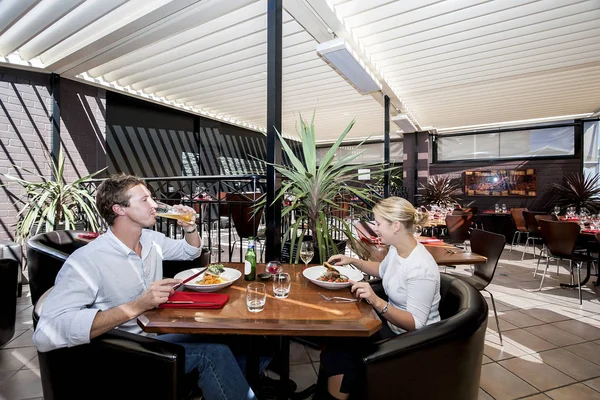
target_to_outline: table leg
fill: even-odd
[[[290,394],[289,391],[290,386],[289,383],[289,373],[290,351],[290,338],[286,336],[281,336],[281,349],[280,360],[281,364],[280,379],[279,398],[283,400],[287,400]]]
[[[258,341],[256,336],[248,336],[247,344],[246,361],[246,378],[249,384],[252,388],[256,395],[259,386],[259,379],[260,359]]]

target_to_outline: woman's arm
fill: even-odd
[[[350,264],[352,264],[362,271],[368,275],[372,276],[379,277],[379,270],[380,262],[369,261],[361,260],[354,258],[348,257],[344,255],[339,254],[331,257],[328,261],[330,264],[340,266]]]

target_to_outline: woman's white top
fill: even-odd
[[[438,308],[440,300],[440,276],[438,266],[433,257],[422,244],[418,243],[408,257],[404,258],[399,255],[395,247],[391,245],[387,255],[379,267],[379,274],[382,279],[383,287],[389,299],[390,305],[412,314],[417,329],[440,320]],[[398,335],[407,331],[394,325],[388,321],[391,330]]]

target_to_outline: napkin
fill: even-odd
[[[190,292],[176,291],[171,297],[170,295],[168,302],[159,305],[159,308],[198,308],[215,309],[222,308],[229,299],[229,295],[223,294]],[[194,303],[168,303],[176,301],[186,301],[184,302],[191,301]]]
[[[99,233],[94,232],[91,232],[87,233],[82,233],[78,234],[78,237],[85,239],[94,239],[98,237],[99,235]]]
[[[423,239],[419,239],[419,242],[424,244],[435,243],[440,243],[444,241],[442,239],[432,238],[425,238]]]
[[[584,229],[580,231],[583,233],[596,233],[600,232],[600,229]]]

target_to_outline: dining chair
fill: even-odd
[[[467,249],[468,247],[466,242],[469,238],[469,231],[472,226],[473,214],[469,213],[462,215],[447,215],[445,220],[447,228],[448,237],[444,241],[451,244],[464,245]]]
[[[574,252],[580,231],[580,227],[578,223],[566,221],[555,221],[540,219],[539,223],[542,235],[546,244],[548,251],[550,257],[560,260],[567,260],[571,261],[571,283],[573,283],[573,264],[574,262],[578,273],[578,290],[580,305],[582,304],[581,283],[581,266],[583,262],[594,262],[593,258],[585,254]],[[547,258],[546,265],[540,284],[539,290],[542,290],[544,280],[549,264],[549,258]]]
[[[537,215],[542,215],[547,213],[541,212],[523,211],[522,213],[525,220],[526,227],[528,232],[527,238],[525,243],[525,247],[523,251],[521,260],[522,262],[529,246],[529,242],[531,241],[533,250],[534,260],[535,258],[535,240],[542,240],[540,232],[539,226],[535,217]]]
[[[504,235],[494,233],[478,229],[474,229],[470,235],[471,248],[472,252],[485,256],[487,259],[486,263],[475,264],[471,277],[457,274],[452,276],[467,282],[480,291],[486,291],[490,296],[493,308],[499,335],[501,346],[502,344],[502,337],[499,324],[497,311],[494,298],[491,292],[486,289],[493,279],[498,262],[504,248],[506,240]]]
[[[509,252],[512,252],[513,247],[515,242],[520,243],[522,234],[525,234],[527,239],[529,233],[526,224],[525,219],[523,216],[523,211],[528,211],[528,208],[511,208],[510,211],[512,216],[515,223],[516,229],[513,235]]]

